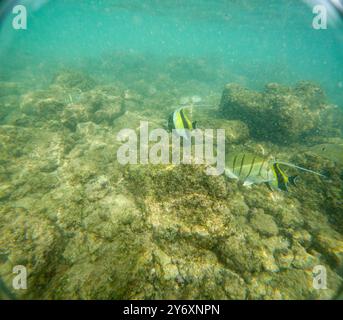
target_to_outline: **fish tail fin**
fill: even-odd
[[[317,175],[322,177],[327,178],[326,176],[322,174],[315,171],[298,166],[293,164],[281,161],[274,161],[279,164],[284,165],[298,169],[303,171]]]
[[[297,186],[296,180],[297,180],[299,176],[298,175],[295,175],[288,177],[288,179],[291,185],[296,186]]]

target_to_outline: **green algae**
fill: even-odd
[[[290,144],[310,136],[317,135],[320,128],[320,123],[321,115],[330,110],[333,112],[333,106],[330,106],[320,87],[314,84],[305,82],[301,82],[292,87],[287,87],[272,83],[267,85],[262,92],[258,92],[247,89],[236,84],[228,84],[224,90],[220,105],[221,112],[226,119],[237,119],[245,122],[248,126],[252,135],[255,139],[268,140],[277,143]],[[330,127],[331,123],[324,123],[323,126]]]
[[[343,244],[341,165],[329,157],[312,156],[306,142],[298,139],[313,134],[321,122],[321,112],[328,103],[321,89],[309,83],[301,83],[292,88],[276,84],[268,85],[262,94],[230,84],[225,90],[220,105],[209,110],[198,110],[196,115],[202,128],[227,128],[226,143],[228,150],[246,150],[259,154],[271,154],[315,170],[324,169],[330,173],[330,182],[314,176],[302,174],[298,186],[287,193],[270,192],[266,186],[260,185],[248,189],[222,176],[207,176],[203,166],[187,165],[148,165],[120,166],[116,160],[116,135],[121,128],[137,129],[140,120],[150,120],[161,126],[184,92],[183,84],[178,87],[170,78],[163,86],[170,85],[170,92],[154,93],[148,88],[159,88],[160,83],[134,83],[138,89],[129,92],[124,82],[104,85],[79,72],[61,71],[45,89],[18,93],[12,83],[1,85],[2,99],[10,102],[14,93],[18,96],[17,115],[5,107],[0,126],[1,145],[0,154],[1,200],[0,247],[5,253],[0,255],[0,275],[10,288],[13,266],[20,263],[28,267],[28,291],[15,293],[19,298],[48,299],[327,299],[334,298],[342,282]],[[328,289],[324,291],[313,289],[313,266],[324,264],[328,273]],[[177,75],[182,71],[183,61],[169,63]],[[151,72],[139,58],[138,66],[145,72]],[[200,78],[210,72],[204,67],[198,74]],[[199,60],[189,68],[199,68]],[[326,133],[338,135],[339,131],[331,130]],[[327,141],[338,136],[327,135]],[[126,77],[134,80],[133,74]],[[326,123],[334,128],[335,123]]]

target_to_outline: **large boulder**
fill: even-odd
[[[237,120],[229,120],[221,118],[217,119],[207,119],[201,122],[200,120],[201,128],[208,129],[215,129],[213,130],[221,129],[225,129],[225,139],[226,143],[230,144],[234,144],[243,143],[249,139],[249,129],[247,125],[243,121]]]
[[[274,83],[268,84],[262,92],[258,92],[247,89],[235,84],[229,84],[225,87],[220,104],[220,111],[225,118],[232,120],[240,120],[246,123],[249,127],[250,132],[252,136],[258,139],[267,140],[280,143],[289,143],[294,142],[307,136],[315,134],[319,127],[321,111],[326,109],[327,103],[324,94],[320,88],[312,83],[302,82],[293,87],[286,87]]]

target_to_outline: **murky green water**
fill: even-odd
[[[192,1],[94,1],[4,1],[0,8],[0,298],[39,299],[342,299],[343,253],[343,131],[343,75],[342,71],[343,25],[341,16],[327,0],[319,10],[327,9],[327,26],[313,11],[316,1],[238,1],[232,0]],[[208,176],[205,164],[177,165],[170,160],[165,164],[142,163],[142,156],[137,149],[137,164],[122,165],[118,159],[118,151],[123,144],[117,138],[122,129],[130,129],[137,134],[137,148],[142,140],[142,121],[148,121],[150,130],[157,128],[168,129],[167,120],[174,111],[185,105],[191,122],[196,121],[199,129],[225,129],[226,174]],[[12,8],[22,4],[27,11],[27,29],[15,29]],[[281,172],[272,167],[276,162],[285,162],[317,172],[322,176],[280,164]],[[298,175],[295,187],[286,179]],[[168,140],[163,146],[171,147]]]

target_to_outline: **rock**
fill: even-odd
[[[314,256],[308,253],[307,252],[302,246],[296,243],[295,243],[292,248],[293,256],[294,254],[294,259],[292,262],[292,266],[293,266],[298,269],[313,269],[314,266],[320,264],[317,258],[317,257]]]
[[[263,257],[262,264],[264,270],[270,272],[278,272],[279,270],[279,266],[278,266],[272,253],[268,250],[262,250],[260,254]]]
[[[338,233],[331,230],[327,230],[323,229],[313,237],[313,241],[314,245],[318,251],[323,253],[329,260],[333,266],[338,267],[342,266],[343,262],[343,236]]]
[[[247,125],[243,122],[238,120],[215,119],[207,119],[200,122],[201,128],[206,129],[225,129],[225,140],[227,144],[233,144],[242,143],[249,139],[249,129]]]
[[[245,277],[250,273],[260,272],[262,270],[264,257],[261,255],[260,250],[256,250],[256,246],[250,241],[242,242],[239,236],[234,237],[230,237],[226,242],[220,243],[217,249],[220,255],[221,260],[232,270],[241,275]]]
[[[131,98],[122,93],[118,93],[118,89],[99,86],[89,91],[85,95],[85,105],[89,113],[89,119],[98,124],[103,123],[107,124],[112,125],[113,121],[125,114],[126,108],[127,110],[127,105]]]
[[[309,105],[310,109],[317,110],[327,105],[327,99],[325,94],[323,90],[319,85],[306,81],[300,81],[294,88],[293,92],[304,104]]]
[[[279,236],[274,236],[266,238],[261,239],[261,243],[263,243],[265,247],[269,249],[271,252],[275,252],[277,250],[282,250],[287,249],[290,247],[290,243],[289,239],[284,236],[283,236],[277,235]]]
[[[104,197],[109,191],[109,182],[107,177],[105,176],[101,176],[97,177],[93,180],[89,181],[85,187],[85,196],[91,201],[99,200],[100,199]]]
[[[219,272],[223,279],[223,281],[219,281],[219,283],[223,283],[224,290],[225,292],[225,296],[229,299],[239,300],[247,298],[246,297],[246,291],[244,283],[244,280],[236,274],[228,270],[224,269]]]
[[[156,127],[161,126],[167,110],[160,105],[171,107],[190,92],[176,89],[166,74],[159,75],[158,81],[142,79],[130,57],[117,68],[125,78],[129,61],[135,74],[126,76],[130,81],[107,86],[95,86],[82,75],[62,75],[48,88],[31,92],[0,95],[0,103],[7,110],[0,114],[4,125],[0,125],[0,274],[7,286],[11,286],[13,265],[20,263],[28,267],[30,290],[15,293],[18,299],[321,299],[333,299],[342,283],[340,275],[342,263],[341,168],[330,160],[299,155],[295,163],[316,170],[325,167],[332,181],[321,181],[319,177],[304,174],[302,181],[288,192],[272,192],[262,185],[246,188],[222,176],[207,176],[204,165],[148,165],[122,166],[115,161],[118,144],[115,140],[116,134],[129,123],[132,129],[136,129],[141,119],[151,119]],[[285,115],[284,105],[298,108],[301,103],[311,112],[320,114],[326,103],[322,93],[311,86],[302,85],[294,88],[271,84],[261,93],[240,89],[231,91],[232,103],[242,104],[245,115],[258,113],[262,130],[268,130],[265,122],[269,107]],[[215,128],[224,127],[227,132],[227,147],[232,144],[232,151],[287,155],[306,149],[305,145],[293,148],[273,143],[279,140],[256,141],[257,137],[266,137],[267,131],[257,134],[255,129],[251,130],[254,121],[243,119],[220,118],[215,110],[206,110],[207,116],[199,116],[199,127],[203,123]],[[325,265],[328,276],[328,290],[313,289],[313,265]],[[196,93],[209,88],[192,81],[190,91]],[[129,83],[131,88],[141,88],[140,93],[124,91]],[[204,97],[204,103],[213,102],[217,97]],[[323,137],[315,143],[325,144],[330,141]],[[122,116],[123,108],[129,111]]]
[[[292,233],[292,238],[301,244],[304,248],[308,248],[311,244],[312,242],[312,238],[311,234],[307,231],[303,229],[298,229],[300,230],[294,230]]]
[[[278,232],[278,228],[272,216],[270,215],[259,212],[256,212],[252,217],[250,221],[251,224],[253,228],[263,235],[268,236],[272,236],[277,234]]]
[[[64,70],[58,73],[55,77],[53,81],[53,84],[61,87],[68,88],[78,89],[81,90],[86,91],[94,87],[95,85],[95,81],[89,76],[88,75],[81,72]]]
[[[312,285],[313,279],[312,272],[308,271],[293,269],[288,269],[278,273],[274,273],[272,278],[270,280],[268,287],[277,288],[280,293],[280,298],[288,300],[289,299],[296,299],[296,297],[300,297],[305,298],[305,295],[308,299],[313,298],[318,296],[318,290],[314,289]]]
[[[245,202],[243,197],[237,194],[230,202],[230,207],[232,214],[236,215],[237,216],[247,216],[249,212],[249,208]]]
[[[45,217],[30,213],[24,208],[12,208],[3,206],[0,213],[2,218],[2,223],[0,227],[0,242],[2,250],[7,248],[8,258],[5,264],[0,264],[0,274],[5,275],[4,271],[9,269],[11,272],[6,273],[10,275],[9,279],[12,278],[12,268],[16,265],[25,265],[30,276],[29,283],[36,283],[34,291],[38,292],[45,289],[49,277],[54,271],[56,264],[59,259],[61,250],[63,246],[63,240],[58,231],[49,222]],[[20,297],[27,294],[30,290],[23,292],[17,291],[14,293]],[[22,244],[18,247],[16,243]]]
[[[163,276],[165,280],[176,280],[179,275],[178,269],[177,269],[176,265],[173,264],[171,258],[165,253],[161,250],[157,249],[154,253],[154,258],[163,270]]]
[[[337,105],[325,105],[324,109],[322,108],[320,120],[319,136],[317,137],[336,137],[338,138],[343,136],[343,129],[341,124],[343,123],[343,110]]]
[[[279,249],[281,250],[277,250],[274,254],[277,265],[282,269],[288,269],[291,265],[294,259],[294,256],[292,251],[288,249]]]
[[[20,88],[17,82],[8,82],[0,81],[0,97],[8,96],[13,95],[18,95],[20,92]]]
[[[72,104],[65,107],[61,116],[61,120],[62,124],[68,128],[73,131],[75,131],[78,124],[81,123],[89,121],[90,116],[89,115],[88,111],[84,105],[78,104]]]
[[[5,184],[1,184],[0,187],[0,200],[6,199],[7,198],[11,196],[9,195],[11,195],[13,191],[13,187],[10,185]]]
[[[114,120],[121,116],[123,113],[122,105],[118,104],[114,104],[116,105],[108,106],[95,112],[92,118],[95,123],[105,123],[112,124],[113,120]]]
[[[292,88],[286,87],[276,84],[268,84],[263,92],[257,92],[246,89],[234,84],[229,84],[225,87],[220,104],[220,109],[223,116],[231,120],[241,120],[247,124],[251,135],[258,139],[270,140],[277,143],[289,143],[298,141],[306,136],[313,135],[319,126],[320,113],[325,100],[321,93],[321,89],[315,85],[308,83],[301,83]],[[318,96],[322,97],[319,101],[315,100]]]
[[[38,117],[42,119],[46,118],[50,119],[55,117],[59,113],[63,110],[64,106],[63,102],[57,99],[51,97],[47,97],[47,92],[33,92],[23,96],[20,106],[21,111],[25,114],[30,116],[34,116]]]
[[[293,206],[294,207],[286,207],[281,210],[280,215],[281,224],[285,227],[290,227],[294,229],[304,224],[304,220],[301,214],[298,210],[298,208]]]

